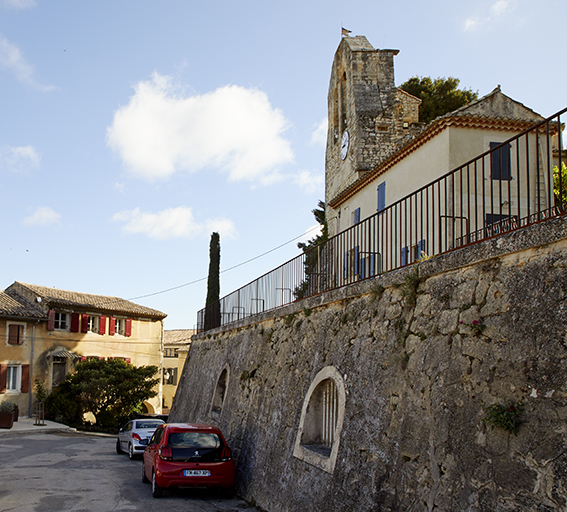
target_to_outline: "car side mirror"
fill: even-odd
[[[149,440],[146,438],[144,438],[139,441],[140,446],[141,445],[143,445],[147,446],[149,444]]]

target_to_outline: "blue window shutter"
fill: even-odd
[[[377,192],[378,199],[377,204],[377,211],[379,212],[384,210],[386,202],[385,197],[385,190],[386,184],[387,183],[383,182],[378,185]]]
[[[369,276],[371,277],[375,275],[375,254],[371,254],[369,258]]]
[[[360,222],[360,207],[354,210],[354,224],[356,224]]]
[[[345,280],[348,279],[348,251],[345,251],[344,258],[344,278]]]
[[[505,145],[495,150],[491,154],[491,178],[494,180],[511,180],[510,171],[510,162],[509,145],[505,143]],[[496,142],[490,142],[490,149],[492,150],[498,147],[502,143]]]
[[[406,246],[407,247],[403,247],[401,253],[401,265],[404,266],[408,263],[408,247]]]
[[[426,241],[427,240],[423,239],[422,240],[418,242],[418,259],[421,259],[423,255],[422,253],[426,253]]]
[[[366,258],[361,258],[361,279],[365,279],[366,277]]]
[[[357,276],[358,276],[359,272],[358,267],[359,269],[359,246],[355,246],[354,251],[354,275]]]

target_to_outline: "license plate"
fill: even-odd
[[[183,473],[184,476],[193,476],[206,477],[210,476],[210,471],[208,470],[184,470]]]

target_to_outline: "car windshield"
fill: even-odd
[[[136,427],[138,429],[154,429],[163,423],[160,421],[140,421],[142,422],[137,422]]]
[[[221,444],[220,439],[217,434],[197,432],[174,432],[169,434],[168,445],[175,448],[189,448],[212,449],[218,448]]]

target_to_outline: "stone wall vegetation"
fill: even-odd
[[[276,311],[195,337],[170,416],[171,421],[218,423],[232,447],[237,464],[237,493],[270,512],[289,511],[550,511],[567,509],[567,340],[567,223],[563,218],[545,223],[417,264],[413,266],[299,302]],[[341,375],[345,390],[344,418],[336,463],[331,474],[293,456],[304,399],[315,377],[324,367],[333,367]],[[231,368],[220,416],[211,418],[211,402],[222,370]]]

